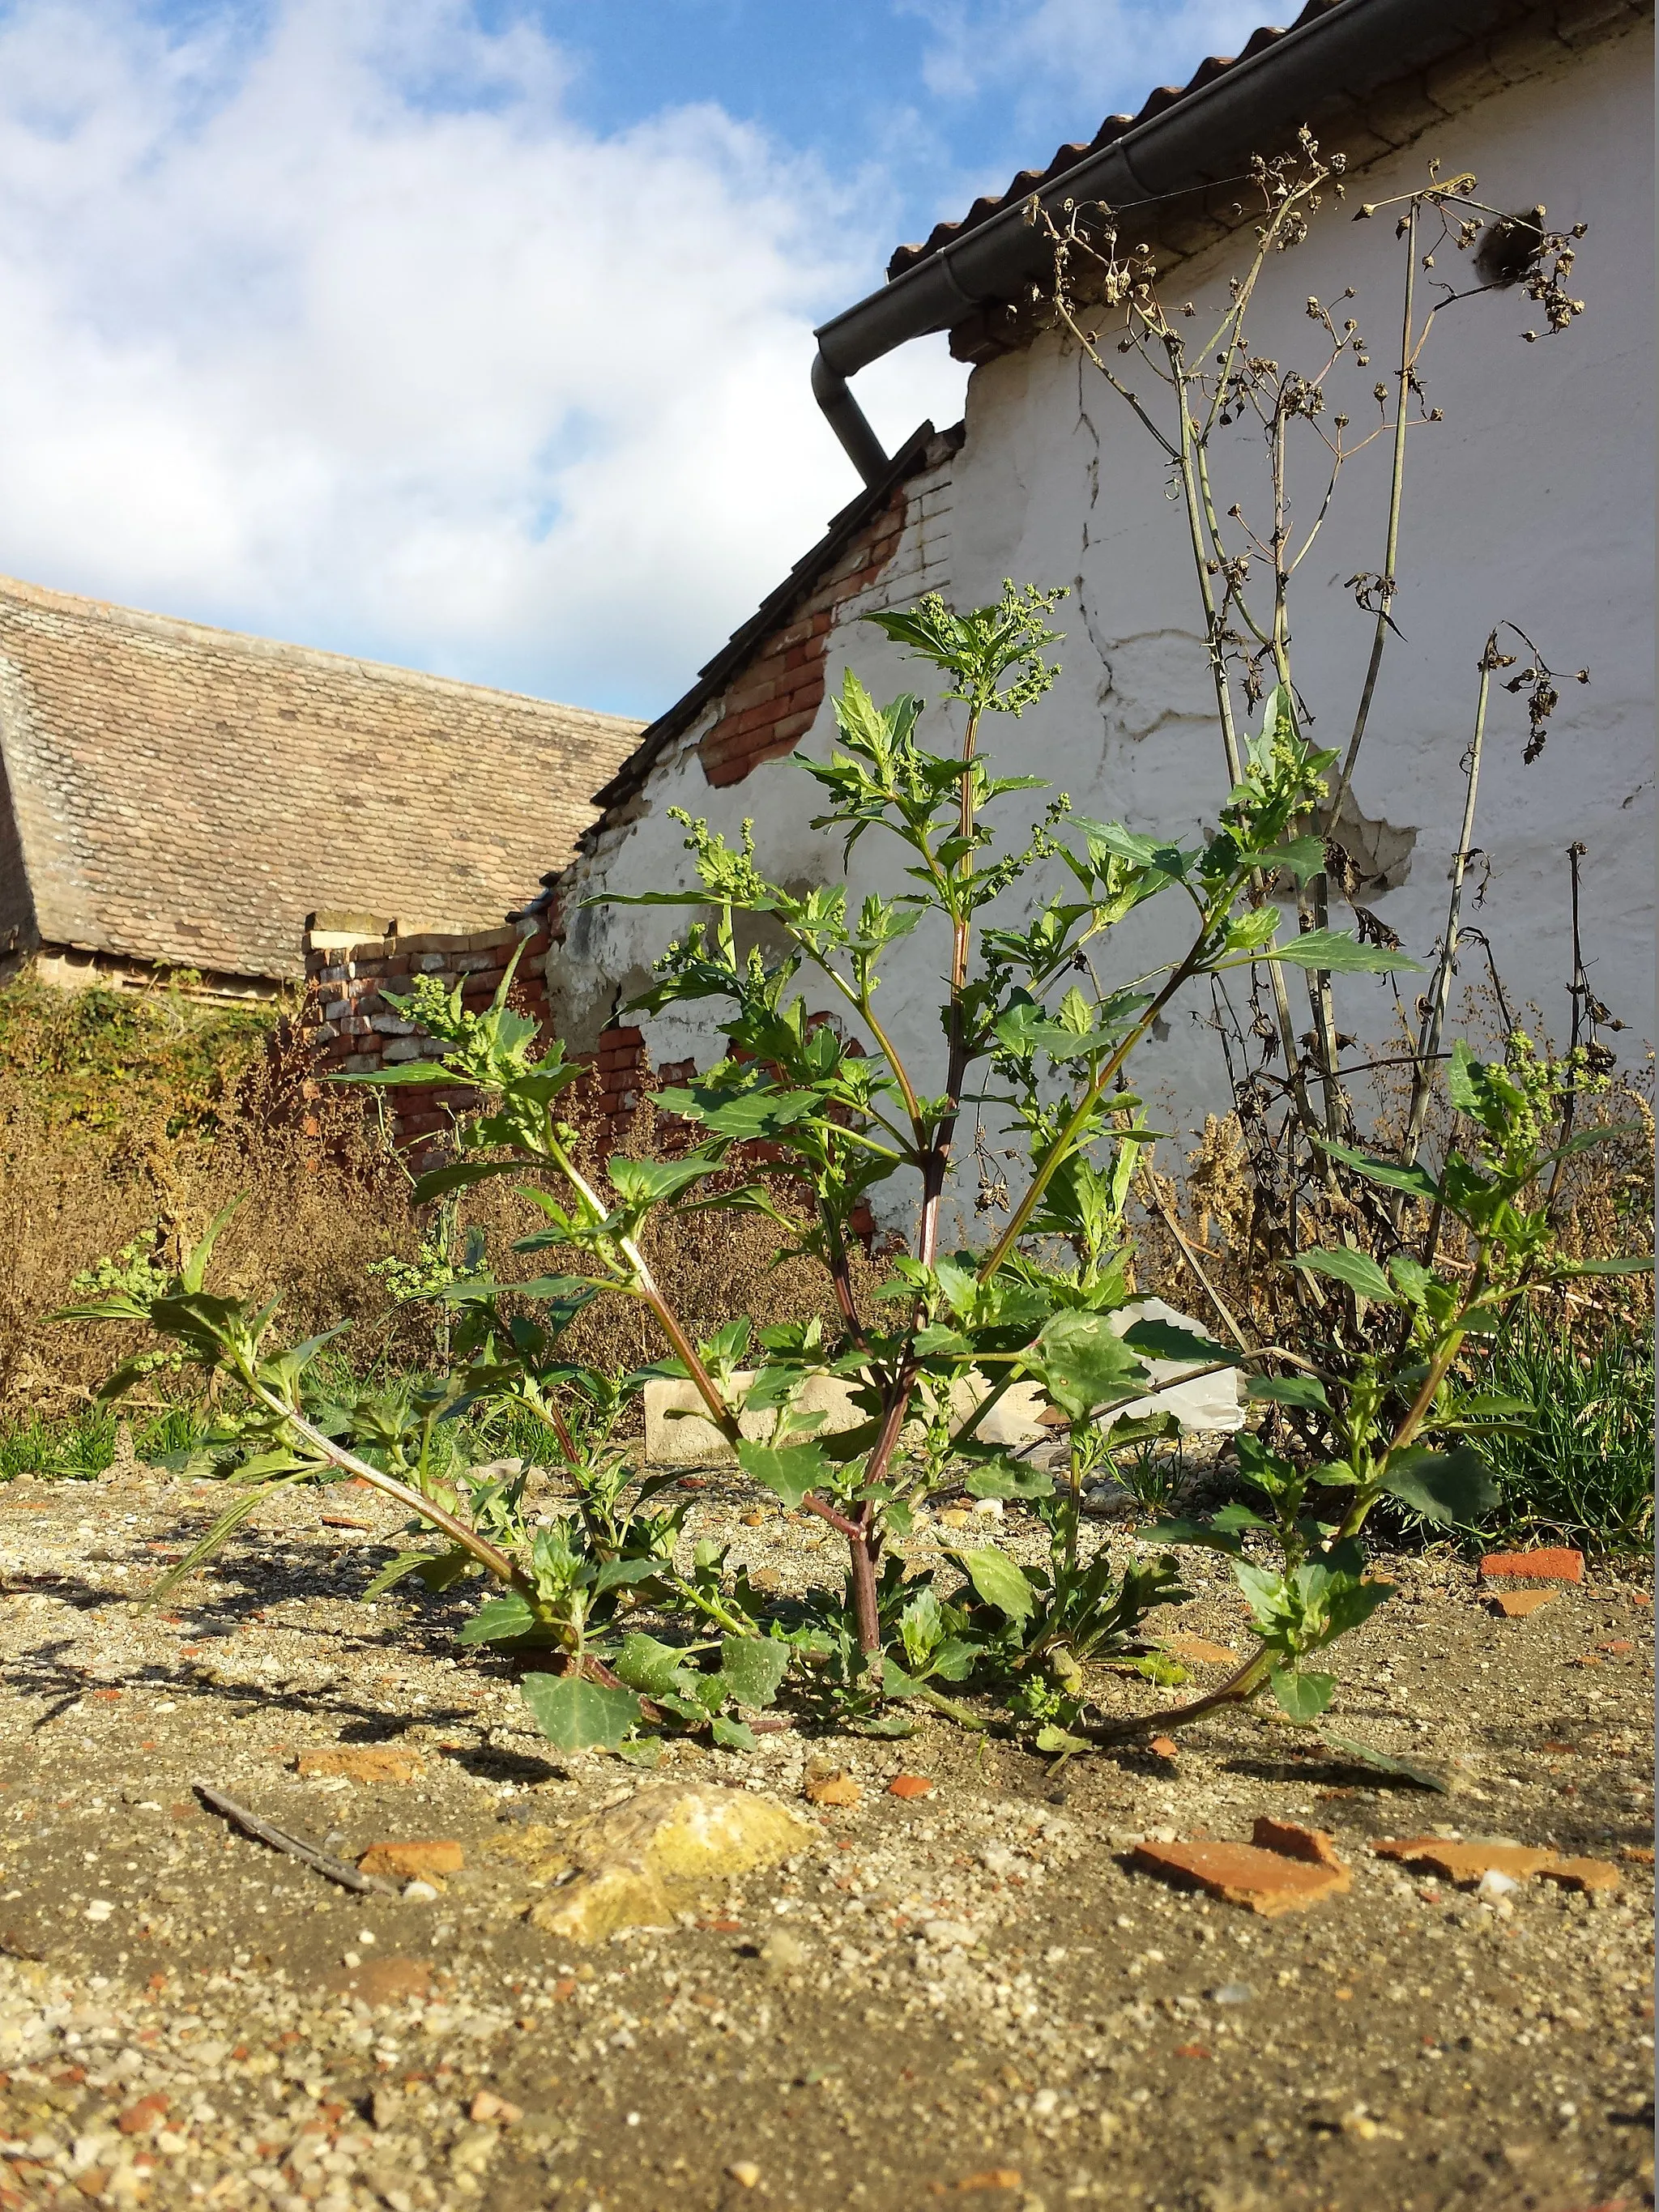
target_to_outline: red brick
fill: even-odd
[[[726,696],[725,719],[730,720],[738,714],[750,712],[772,702],[778,690],[778,677],[775,674],[751,673],[732,688]]]
[[[1329,1832],[1264,1815],[1255,1818],[1251,1840],[1255,1846],[1337,1871],[1346,1871],[1336,1852],[1334,1838]]]
[[[1480,1564],[1482,1579],[1506,1577],[1578,1583],[1583,1579],[1583,1554],[1578,1551],[1560,1547],[1516,1553],[1486,1554]]]

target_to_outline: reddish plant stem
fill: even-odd
[[[1267,1679],[1268,1657],[1264,1651],[1255,1654],[1212,1692],[1183,1706],[1157,1711],[1129,1719],[1104,1724],[1083,1724],[1081,1730],[1090,1742],[1104,1746],[1133,1740],[1136,1736],[1188,1724],[1227,1705],[1248,1701],[1255,1696]]]

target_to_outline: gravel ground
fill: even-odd
[[[9,1689],[0,1718],[0,2206],[71,2205],[570,2208],[575,2212],[917,2207],[939,2198],[1042,2212],[1086,2203],[1156,2212],[1416,2212],[1473,2205],[1567,2212],[1650,2203],[1651,1607],[1645,1591],[1603,1574],[1516,1622],[1495,1618],[1466,1566],[1439,1556],[1393,1562],[1401,1595],[1338,1650],[1338,1730],[1443,1772],[1449,1795],[1388,1787],[1254,1711],[1204,1724],[1170,1759],[1145,1749],[1051,1765],[931,1719],[907,1742],[774,1735],[750,1756],[677,1748],[659,1776],[769,1790],[812,1819],[817,1838],[796,1860],[732,1886],[672,1932],[635,1930],[583,1954],[531,1927],[522,1822],[562,1827],[640,1786],[620,1761],[561,1759],[522,1722],[510,1663],[454,1650],[460,1605],[356,1602],[398,1520],[356,1486],[276,1503],[164,1613],[131,1602],[215,1510],[219,1492],[139,1477],[94,1485],[14,1482],[0,1492],[1,1629]],[[1328,1828],[1354,1874],[1351,1893],[1270,1923],[1130,1870],[1127,1852],[1144,1836],[1245,1838],[1260,1813]],[[1618,1893],[1587,1899],[1538,1881],[1492,1904],[1373,1856],[1370,1839],[1428,1832],[1538,1844],[1618,1863]],[[456,1839],[467,1863],[426,1899],[356,1896],[227,1828],[192,1796],[198,1778],[347,1859],[382,1841]],[[736,1536],[738,1556],[786,1588],[836,1564],[810,1526],[750,1513],[714,1481],[697,1492],[690,1533]],[[1170,1628],[1243,1649],[1240,1603],[1203,1558]],[[299,1753],[343,1744],[414,1753],[407,1783],[300,1778]],[[861,1802],[831,1812],[803,1799],[809,1761],[854,1774]],[[1124,1710],[1190,1694],[1110,1678]],[[925,1796],[890,1794],[900,1772],[932,1780]]]

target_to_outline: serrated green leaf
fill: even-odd
[[[1163,1361],[1207,1364],[1230,1358],[1227,1348],[1197,1330],[1149,1316],[1132,1322],[1123,1333],[1121,1341],[1139,1357]]]
[[[448,1547],[442,1553],[428,1558],[426,1564],[415,1569],[416,1575],[431,1595],[441,1595],[477,1570],[472,1555],[464,1547],[458,1545]]]
[[[1036,1595],[1024,1571],[1009,1557],[994,1546],[988,1546],[969,1553],[960,1553],[957,1556],[980,1596],[1017,1625],[1030,1617],[1035,1608]]]
[[[1323,1151],[1349,1165],[1377,1183],[1401,1190],[1430,1204],[1440,1196],[1439,1187],[1420,1164],[1398,1164],[1350,1148],[1322,1136],[1314,1138]]]
[[[493,1161],[461,1161],[428,1171],[416,1179],[411,1194],[416,1205],[424,1205],[459,1189],[468,1188],[490,1178],[510,1173],[523,1173],[524,1164],[522,1159],[506,1159]]]
[[[1035,1740],[1035,1748],[1041,1753],[1048,1754],[1085,1753],[1091,1748],[1088,1740],[1073,1735],[1056,1724],[1048,1723],[1040,1729]]]
[[[602,1563],[592,1575],[590,1586],[596,1595],[617,1587],[629,1586],[646,1581],[660,1572],[662,1562],[654,1560],[614,1559]]]
[[[1299,1375],[1282,1376],[1251,1376],[1248,1381],[1248,1395],[1252,1401],[1328,1411],[1328,1401],[1322,1383],[1317,1376]]]
[[[1388,947],[1364,945],[1350,933],[1320,928],[1305,933],[1257,957],[1263,960],[1275,960],[1329,973],[1380,973],[1422,969],[1422,963]]]
[[[958,1682],[967,1679],[982,1656],[982,1646],[967,1638],[949,1638],[934,1650],[930,1657],[929,1668],[932,1674],[947,1681]]]
[[[797,1510],[805,1495],[827,1481],[831,1474],[831,1464],[822,1448],[815,1443],[775,1448],[746,1439],[736,1445],[738,1461],[747,1475],[779,1498],[788,1510]]]
[[[722,1638],[720,1675],[731,1697],[739,1705],[756,1710],[764,1710],[773,1705],[787,1668],[790,1655],[787,1644],[770,1638],[728,1636]]]
[[[1048,1321],[1026,1359],[1041,1375],[1045,1390],[1058,1409],[1073,1419],[1081,1419],[1097,1408],[1125,1401],[1143,1392],[1151,1378],[1144,1364],[1109,1326],[1107,1316],[1067,1310]]]
[[[459,1632],[456,1641],[464,1646],[509,1639],[527,1634],[536,1625],[536,1615],[525,1597],[514,1590],[488,1600]]]
[[[627,1686],[651,1697],[665,1696],[679,1689],[683,1670],[688,1667],[690,1656],[681,1647],[671,1645],[640,1631],[629,1633],[612,1662],[613,1670]]]
[[[822,1108],[824,1102],[816,1091],[762,1088],[726,1093],[710,1087],[693,1086],[662,1091],[659,1103],[665,1109],[697,1121],[717,1134],[743,1142],[778,1136]]]
[[[441,1085],[454,1088],[467,1088],[466,1079],[434,1060],[419,1060],[359,1073],[340,1073],[329,1076],[328,1080],[341,1085],[362,1085],[379,1088],[418,1085]]]
[[[1312,1723],[1329,1706],[1336,1689],[1336,1679],[1330,1674],[1296,1672],[1280,1666],[1269,1668],[1269,1682],[1277,1702],[1290,1718],[1302,1723]]]
[[[641,1718],[641,1698],[629,1690],[598,1684],[575,1674],[554,1674],[540,1673],[526,1676],[520,1684],[521,1696],[537,1726],[556,1747],[573,1752],[592,1748],[616,1750]]]
[[[974,1468],[966,1477],[964,1486],[969,1495],[977,1498],[1018,1499],[1053,1496],[1055,1486],[1048,1470],[1010,1458],[1001,1458]]]
[[[664,1747],[658,1738],[647,1736],[635,1736],[625,1739],[615,1747],[617,1754],[632,1765],[651,1771],[659,1765],[664,1756]]]
[[[712,1738],[715,1744],[722,1747],[750,1752],[756,1748],[757,1740],[751,1729],[742,1722],[716,1715],[710,1723]]]
[[[1499,1492],[1484,1462],[1472,1448],[1463,1445],[1445,1455],[1419,1448],[1394,1453],[1381,1481],[1381,1488],[1436,1525],[1471,1527],[1496,1510],[1499,1503]]]
[[[1332,1277],[1372,1302],[1382,1304],[1397,1304],[1400,1297],[1378,1264],[1367,1255],[1354,1249],[1343,1247],[1298,1255],[1289,1263],[1294,1267]]]
[[[1326,863],[1324,842],[1316,835],[1289,840],[1262,854],[1261,866],[1267,870],[1281,869],[1304,881],[1323,872]]]

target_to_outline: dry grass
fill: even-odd
[[[214,1278],[223,1289],[282,1298],[279,1329],[292,1339],[349,1320],[342,1352],[355,1370],[434,1365],[440,1353],[432,1309],[396,1304],[371,1267],[390,1256],[415,1260],[434,1212],[413,1205],[410,1175],[388,1140],[374,1094],[320,1086],[308,1078],[283,1020],[239,1021],[234,1036],[216,1034],[216,1012],[174,1000],[137,1016],[131,1002],[105,1009],[52,993],[22,1011],[13,999],[0,1084],[0,1426],[77,1415],[125,1349],[109,1329],[52,1322],[79,1273],[137,1239],[173,1258],[228,1202],[243,1200],[217,1249]],[[778,1258],[783,1235],[755,1215],[714,1213],[665,1219],[647,1234],[647,1256],[696,1334],[706,1337],[738,1313],[763,1323],[833,1312],[819,1270],[804,1260]],[[621,1370],[659,1358],[665,1348],[635,1301],[605,1297],[583,1313],[567,1340],[574,1358]],[[513,1254],[513,1242],[545,1222],[504,1178],[467,1194],[459,1224],[484,1230],[490,1267],[505,1279],[535,1268]],[[586,1167],[599,1173],[610,1151],[648,1153],[674,1132],[660,1128],[648,1094],[619,1141],[603,1134],[592,1099],[576,1092],[572,1108]],[[99,1064],[112,1032],[116,1065]]]
[[[1294,1343],[1311,1304],[1331,1304],[1318,1285],[1285,1264],[1295,1252],[1349,1241],[1382,1258],[1398,1247],[1387,1193],[1352,1176],[1326,1188],[1316,1173],[1293,1176],[1278,1139],[1279,1114],[1259,1111],[1262,1095],[1244,1089],[1234,1111],[1207,1118],[1200,1141],[1174,1175],[1154,1171],[1141,1177],[1137,1262],[1144,1279],[1183,1284],[1212,1320],[1216,1310],[1200,1275],[1255,1340]],[[1577,1131],[1601,1127],[1617,1133],[1564,1163],[1554,1192],[1534,1194],[1534,1204],[1549,1199],[1563,1254],[1573,1260],[1649,1255],[1654,1239],[1653,1062],[1650,1052],[1642,1070],[1621,1073],[1577,1103]],[[1608,1328],[1644,1334],[1653,1321],[1653,1276],[1650,1273],[1583,1281],[1551,1297],[1551,1322],[1598,1341]],[[1385,1156],[1399,1148],[1410,1072],[1397,1068],[1372,1074],[1370,1100],[1356,1102],[1370,1141]],[[1470,994],[1461,1032],[1490,1058],[1502,1054],[1502,1032],[1485,994]],[[1421,1153],[1431,1164],[1455,1140],[1450,1110],[1440,1092],[1431,1104]],[[1460,1231],[1449,1225],[1441,1240],[1441,1252],[1455,1263],[1461,1255]],[[1424,1218],[1410,1206],[1400,1227],[1408,1238]]]

